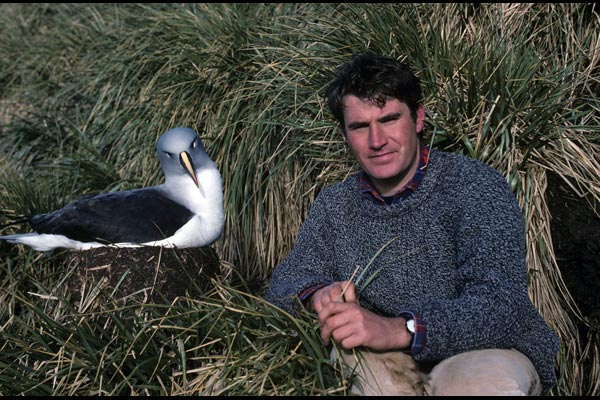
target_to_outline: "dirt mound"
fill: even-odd
[[[170,302],[177,297],[207,289],[210,283],[210,279],[220,272],[220,261],[215,251],[210,247],[182,249],[171,249],[156,247],[130,248],[115,248],[105,247],[83,251],[70,252],[67,256],[70,269],[75,267],[75,272],[67,283],[75,301],[79,300],[91,291],[100,289],[108,291],[116,298],[136,297],[143,302]]]

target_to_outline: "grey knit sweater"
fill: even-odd
[[[348,280],[357,266],[364,268],[378,251],[390,240],[397,238],[374,259],[363,280],[378,270],[377,276],[359,293],[359,304],[381,315],[397,316],[404,312],[412,312],[421,316],[426,328],[426,345],[414,358],[419,361],[441,360],[465,351],[486,348],[515,348],[527,356],[535,365],[546,393],[556,381],[554,363],[558,348],[558,337],[546,324],[528,297],[523,218],[515,198],[504,178],[494,169],[478,161],[459,155],[432,150],[426,175],[421,184],[411,196],[398,204],[382,206],[362,197],[358,191],[358,175],[321,190],[299,232],[292,251],[274,271],[266,295],[267,300],[293,313],[298,304],[297,297],[302,290],[324,282]]]

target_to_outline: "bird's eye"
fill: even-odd
[[[197,146],[197,139],[195,139],[192,143],[191,147],[194,148],[198,147]]]
[[[172,157],[171,153],[164,151],[163,152],[168,158],[172,158]]]

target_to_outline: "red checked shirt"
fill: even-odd
[[[419,185],[425,175],[429,156],[429,150],[421,141],[419,164],[415,173],[411,180],[401,189],[394,195],[386,197],[381,196],[374,187],[368,175],[363,171],[360,172],[359,179],[359,190],[363,198],[367,199],[383,206],[398,203],[410,196]],[[426,328],[420,316],[411,312],[405,312],[399,316],[405,319],[414,319],[415,323],[415,333],[413,337],[410,353],[414,355],[418,354],[425,346],[426,334]],[[311,295],[319,289],[334,282],[325,282],[311,287],[302,291],[299,295],[300,300],[303,302],[309,299]]]

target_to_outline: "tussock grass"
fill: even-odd
[[[345,393],[345,382],[329,360],[329,353],[319,340],[314,321],[307,316],[293,318],[260,298],[230,286],[216,284],[213,290],[206,293],[194,293],[194,298],[178,297],[170,304],[128,304],[111,296],[109,291],[89,289],[80,305],[73,305],[66,294],[62,294],[40,287],[39,291],[13,295],[24,309],[12,318],[10,330],[1,333],[3,343],[0,360],[2,394],[47,395],[283,395],[306,394],[311,395]],[[23,318],[27,314],[35,323]]]
[[[544,200],[547,170],[560,174],[579,196],[600,199],[599,99],[600,23],[597,7],[589,3],[565,4],[181,4],[1,4],[0,23],[0,224],[18,215],[52,209],[86,193],[109,191],[159,183],[162,178],[154,152],[157,137],[171,126],[186,125],[198,130],[225,178],[226,232],[214,246],[224,263],[237,270],[235,281],[262,281],[289,251],[299,227],[320,187],[348,176],[355,167],[320,95],[334,68],[354,52],[377,52],[405,60],[418,71],[423,82],[427,111],[426,141],[436,132],[432,146],[483,160],[501,171],[511,185],[526,216],[531,299],[562,339],[562,349],[556,365],[561,377],[554,394],[598,394],[600,347],[595,330],[585,339],[571,327],[584,322],[561,276],[552,246],[551,220]],[[86,312],[70,307],[67,294],[59,291],[66,268],[60,256],[45,256],[0,244],[1,394],[343,394],[337,370],[327,363],[310,324],[279,313],[227,280],[217,282],[213,293],[196,293],[173,304],[124,306],[110,298],[90,296]]]

